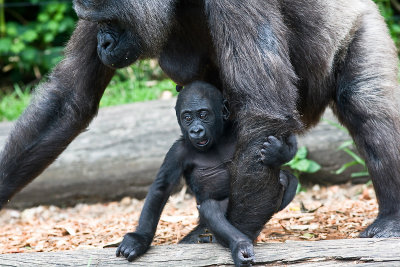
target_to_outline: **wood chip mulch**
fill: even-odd
[[[70,208],[61,208],[53,206],[40,206],[20,211],[10,209],[6,209],[0,212],[0,253],[39,252],[99,248],[119,242],[124,234],[135,229],[144,202],[127,197],[118,202],[112,202],[100,204],[80,204]],[[256,242],[283,242],[287,240],[307,240],[311,241],[329,239],[356,238],[365,227],[372,222],[378,212],[378,207],[372,186],[361,185],[353,186],[347,185],[324,187],[316,185],[305,192],[299,193],[291,204],[284,210],[276,214],[267,224]],[[195,200],[190,195],[178,194],[171,197],[161,217],[153,245],[170,244],[175,244],[196,226],[198,213],[196,207]]]

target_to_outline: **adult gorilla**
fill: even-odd
[[[228,218],[235,227],[254,239],[275,210],[278,197],[271,188],[279,186],[279,171],[255,163],[258,151],[266,137],[271,135],[286,136],[292,132],[300,132],[316,124],[325,108],[330,105],[340,120],[350,131],[360,152],[364,155],[374,184],[380,207],[378,219],[362,233],[362,237],[385,237],[400,236],[400,126],[396,95],[399,88],[397,81],[397,55],[385,24],[372,0],[247,0],[75,0],[74,5],[80,20],[66,50],[66,58],[54,69],[47,82],[43,84],[35,98],[16,124],[1,155],[0,172],[0,200],[3,205],[20,189],[42,172],[88,124],[96,113],[99,101],[116,68],[124,67],[141,58],[157,57],[163,70],[180,86],[196,80],[203,80],[223,89],[240,127],[238,145],[235,160]]]

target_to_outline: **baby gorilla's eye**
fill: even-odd
[[[200,119],[204,120],[205,118],[206,120],[208,113],[207,115],[207,111],[201,111],[199,115]]]
[[[184,115],[184,119],[186,122],[190,122],[192,119],[191,115],[187,114]]]

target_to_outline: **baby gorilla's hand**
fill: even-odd
[[[121,255],[125,257],[128,261],[132,261],[136,258],[142,255],[148,250],[150,246],[150,242],[148,242],[146,237],[144,235],[137,233],[132,232],[134,233],[128,233],[125,235],[123,240],[117,249],[116,254],[117,258]]]
[[[292,133],[289,137],[285,138],[282,137],[278,138],[274,136],[269,136],[266,142],[264,142],[260,151],[261,155],[260,161],[267,166],[274,167],[279,167],[284,164],[288,162],[293,158],[297,151],[297,143],[296,138]]]
[[[231,248],[231,252],[233,260],[234,260],[235,266],[241,267],[248,266],[252,266],[252,263],[253,265],[255,259],[254,255],[253,246],[252,242],[248,240],[244,241],[240,241],[235,243]]]

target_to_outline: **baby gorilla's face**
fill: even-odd
[[[195,95],[193,95],[181,104],[180,111],[180,124],[184,135],[198,151],[206,151],[210,149],[220,137],[223,131],[221,131],[223,122],[221,118],[221,114],[216,114],[215,109],[212,105],[212,101],[206,98]]]

